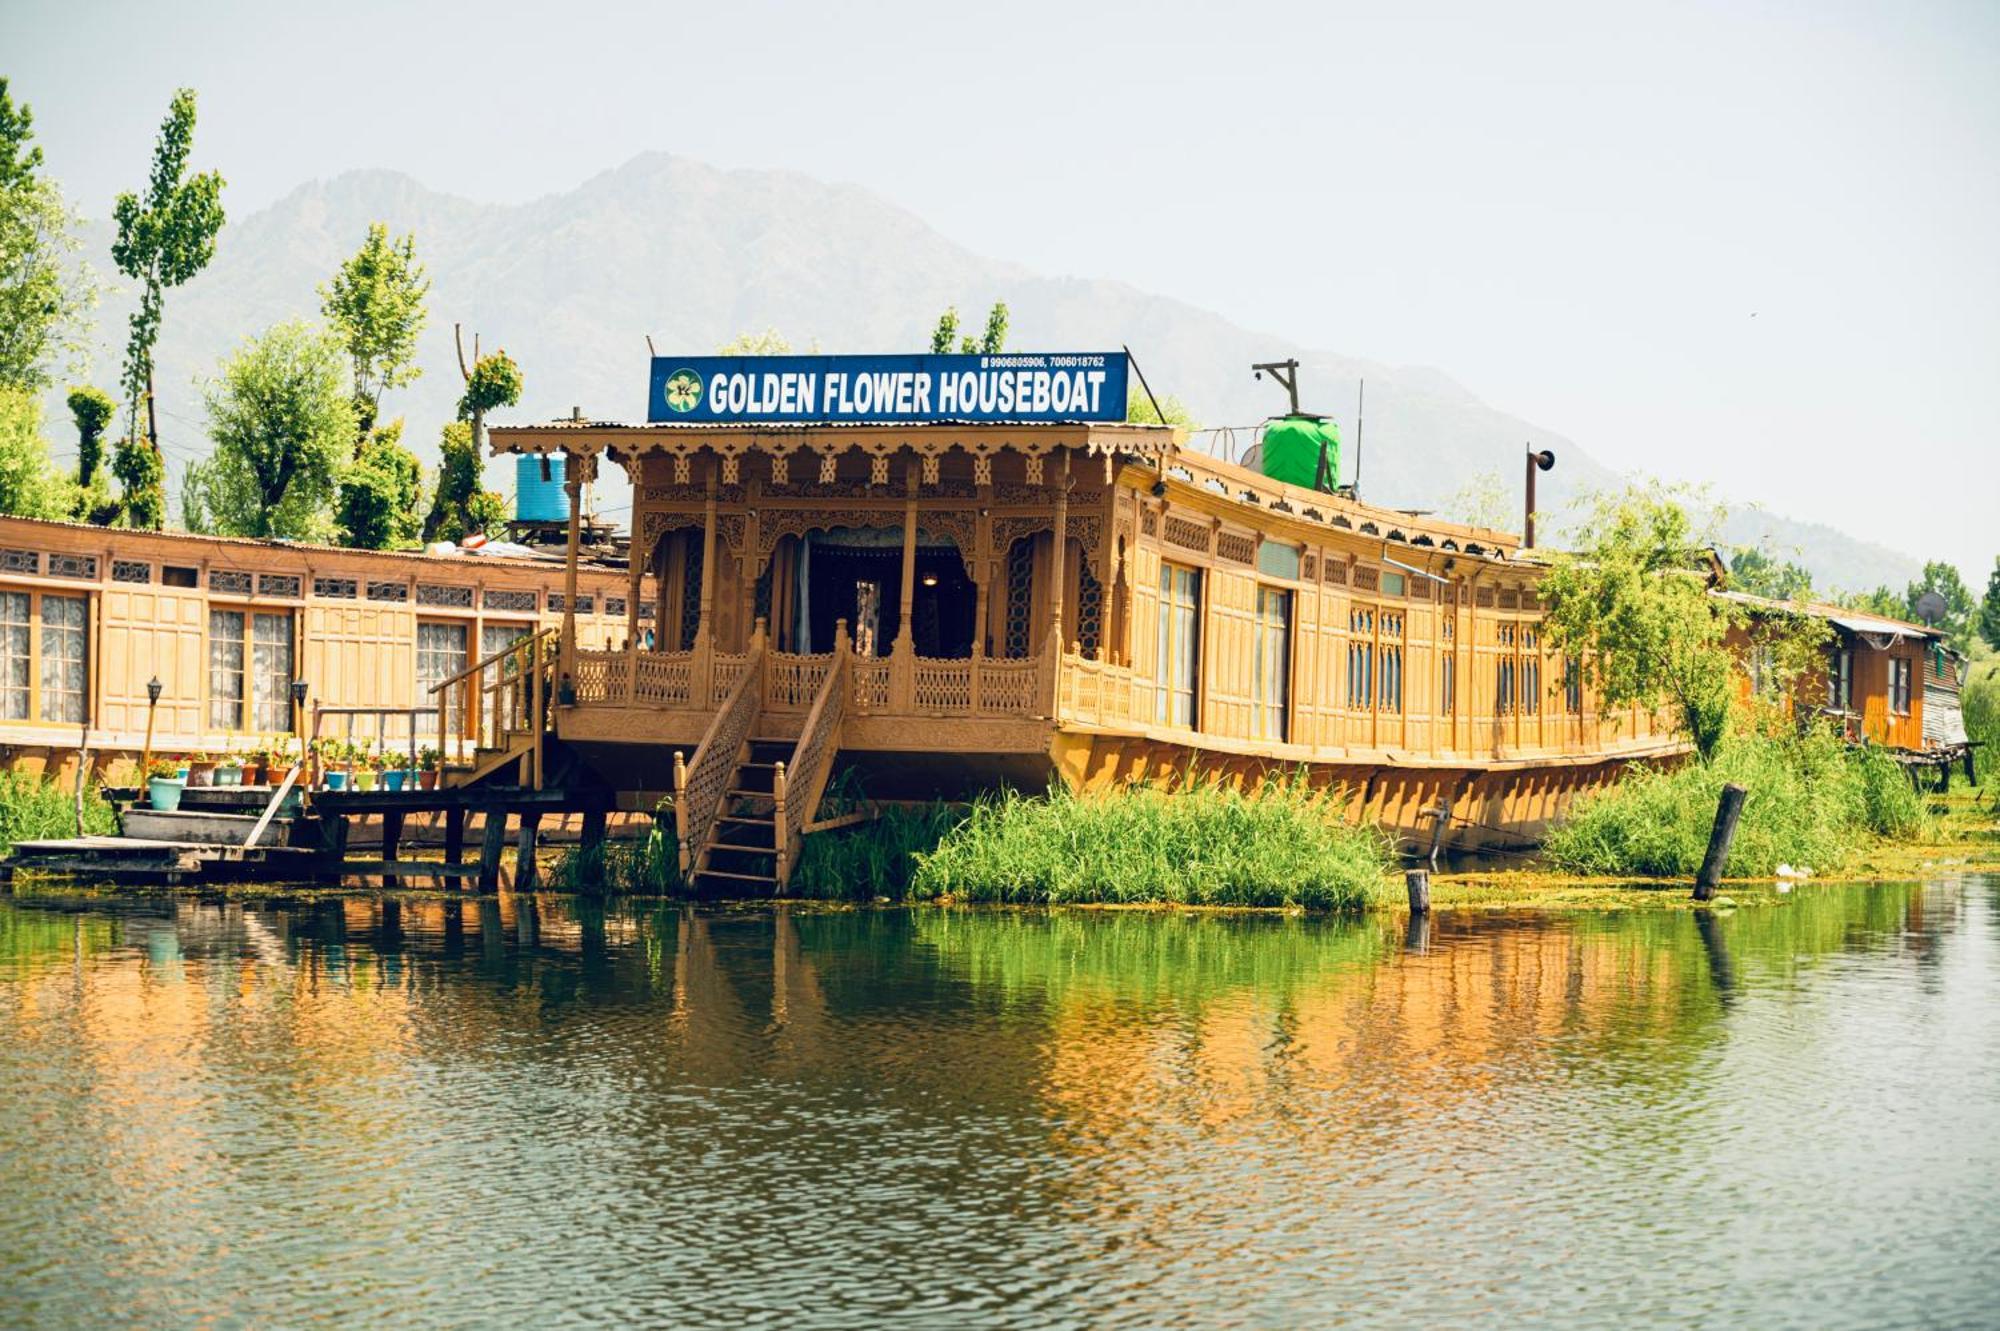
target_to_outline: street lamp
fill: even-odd
[[[155,713],[157,705],[163,691],[163,684],[156,674],[146,685],[146,691],[148,702],[148,712],[145,741],[143,750],[141,770],[141,778],[142,785],[150,777],[151,751],[154,733]]]
[[[1536,487],[1536,471],[1551,471],[1557,459],[1551,450],[1537,451],[1530,447],[1526,450],[1525,469],[1525,506],[1523,540],[1523,548],[1533,548],[1535,544]]]
[[[292,728],[301,745],[299,760],[302,769],[307,761],[307,748],[303,730],[304,708],[308,693],[308,683],[302,679],[296,678],[290,682],[290,695],[292,706]]]

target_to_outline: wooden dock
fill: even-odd
[[[21,873],[60,875],[89,881],[160,886],[262,882],[338,884],[357,878],[378,878],[391,887],[423,880],[495,893],[510,838],[514,844],[513,888],[532,891],[538,881],[535,854],[544,818],[581,815],[581,844],[602,845],[613,802],[612,792],[477,786],[437,790],[315,791],[271,818],[258,843],[247,845],[273,793],[267,788],[192,788],[184,792],[182,808],[171,812],[131,806],[122,810],[123,834],[20,841],[0,864],[0,881]],[[405,831],[413,815],[441,815],[444,842],[442,859],[407,857]],[[380,828],[380,847],[375,856],[349,853],[356,827],[372,822]],[[476,859],[466,859],[467,827],[476,817],[480,833]]]

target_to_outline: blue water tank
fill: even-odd
[[[525,522],[567,522],[569,515],[568,497],[564,488],[566,458],[558,455],[522,455],[517,458],[517,520]],[[543,469],[545,456],[548,469],[545,477]]]

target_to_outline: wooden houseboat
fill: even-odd
[[[1343,794],[1351,815],[1426,840],[1441,808],[1455,846],[1516,845],[1533,840],[1574,795],[1606,784],[1627,762],[1677,755],[1684,746],[1648,713],[1605,709],[1541,636],[1537,583],[1544,568],[1506,532],[1456,526],[1290,483],[1188,450],[1179,430],[1125,422],[1122,376],[1113,411],[998,412],[982,419],[922,407],[931,397],[906,393],[894,420],[832,410],[832,390],[787,387],[784,375],[838,374],[845,357],[654,363],[652,421],[634,425],[577,419],[491,430],[496,453],[560,455],[573,500],[608,459],[629,476],[634,498],[621,641],[593,648],[564,618],[552,732],[635,807],[673,798],[691,870],[715,866],[713,853],[768,835],[782,882],[836,769],[851,769],[871,798],[949,797],[1005,783],[1034,791],[1057,780],[1077,789],[1190,776],[1238,782],[1293,771]],[[969,370],[949,362],[1066,364],[1086,357],[909,357],[942,382]]]

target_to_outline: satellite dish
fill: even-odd
[[[1914,612],[1918,619],[1927,625],[1934,626],[1943,620],[1948,610],[1947,602],[1943,595],[1935,591],[1927,591],[1916,600],[1914,607]]]

